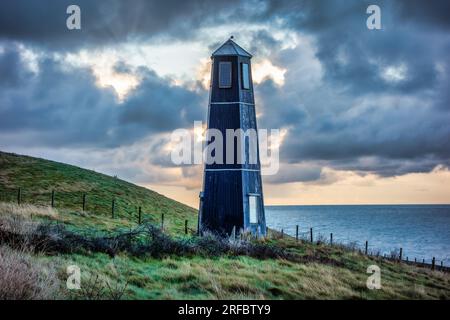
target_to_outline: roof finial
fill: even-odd
[[[230,40],[233,40],[234,38],[234,36],[232,34],[230,37]]]

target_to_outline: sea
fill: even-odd
[[[450,266],[450,205],[312,205],[301,205],[299,206],[266,206],[265,210],[267,226],[294,236],[298,224],[300,237],[308,240],[310,236],[310,228],[313,228],[313,235],[314,241],[320,238],[325,241],[330,241],[330,233],[333,233],[333,242],[351,245],[363,249],[367,240],[369,252],[389,255],[398,251],[402,247],[404,259],[423,261],[430,264],[432,258],[436,257],[436,265],[442,262],[446,266]]]

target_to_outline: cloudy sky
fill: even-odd
[[[238,43],[254,55],[253,68],[259,128],[280,128],[284,134],[280,149],[280,170],[277,175],[263,177],[266,204],[450,203],[450,34],[450,1],[346,1],[271,1],[267,0],[227,1],[65,0],[5,0],[0,7],[0,150],[36,156],[69,163],[113,175],[150,188],[196,207],[202,179],[202,166],[174,166],[170,160],[170,133],[177,128],[192,129],[194,120],[206,120],[210,58],[210,53],[233,34]],[[366,27],[367,7],[371,4],[380,5],[382,30],[370,30]],[[68,30],[66,9],[71,3],[81,7],[81,30]]]

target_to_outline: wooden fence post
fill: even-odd
[[[281,238],[284,238],[284,229],[281,229]]]
[[[52,190],[51,197],[51,207],[54,207],[55,191],[53,190]]]
[[[299,225],[296,225],[296,241],[300,240],[299,239]]]
[[[185,235],[189,234],[188,233],[188,221],[186,218],[185,223]]]
[[[111,211],[112,217],[114,220],[115,216],[115,199],[113,199],[112,202],[112,206]]]
[[[83,194],[82,207],[82,211],[84,212],[86,208],[86,194]]]
[[[17,196],[17,202],[19,206],[21,203],[21,189],[19,186]]]
[[[333,233],[330,233],[330,245],[333,245]]]
[[[142,215],[141,208],[139,205],[138,212],[138,224],[140,225],[142,222]]]
[[[365,255],[369,254],[368,253],[368,242],[366,239],[365,246]]]
[[[402,261],[403,250],[404,249],[400,248],[399,257],[399,261]]]
[[[432,260],[432,264],[431,269],[434,270],[435,270],[435,257],[433,257]]]
[[[269,229],[266,225],[266,238],[269,238]]]
[[[313,243],[313,228],[310,228],[310,242]]]
[[[161,218],[161,230],[164,231],[164,213],[162,213]]]

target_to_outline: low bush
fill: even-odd
[[[57,298],[60,284],[55,272],[52,266],[40,263],[25,250],[16,250],[4,245],[0,247],[0,300],[24,300],[47,299]]]
[[[246,255],[260,259],[275,258],[289,259],[290,255],[283,248],[253,240],[234,240],[209,233],[201,237],[181,238],[174,238],[164,233],[157,227],[149,223],[141,225],[133,230],[121,231],[109,234],[82,234],[70,231],[63,225],[51,223],[41,223],[37,224],[24,219],[18,219],[16,228],[6,227],[0,223],[0,242],[18,248],[26,246],[32,250],[49,254],[72,253],[85,251],[105,253],[113,257],[120,252],[126,252],[133,255],[140,256],[162,257],[170,255],[190,255],[217,256],[226,254],[231,255]],[[32,227],[24,227],[31,223]]]

